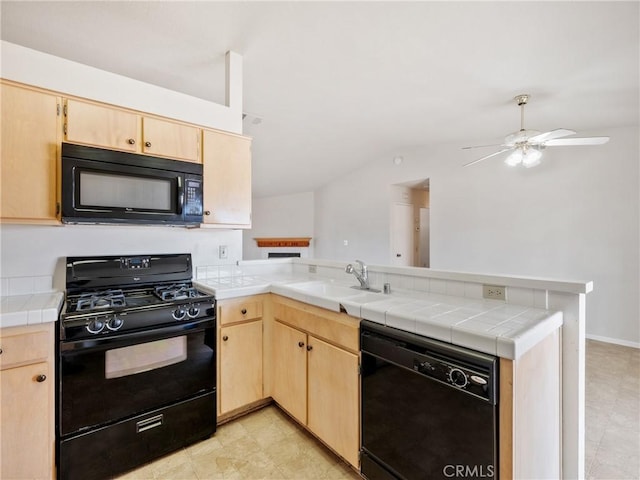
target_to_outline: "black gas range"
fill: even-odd
[[[214,434],[216,426],[216,299],[192,286],[192,260],[190,254],[157,255],[70,257],[66,259],[66,298],[58,330],[57,395],[56,422],[58,479],[106,479],[127,471],[153,459]],[[100,452],[90,456],[86,452]]]
[[[67,288],[66,301],[61,318],[60,340],[68,341],[109,336],[115,337],[123,334],[142,331],[206,318],[215,317],[215,298],[196,289],[191,282],[191,254],[172,255],[113,256],[105,257],[67,257],[66,282]]]

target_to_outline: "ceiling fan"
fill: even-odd
[[[512,166],[522,165],[527,168],[533,167],[541,163],[542,152],[546,147],[557,146],[597,145],[606,143],[610,140],[608,136],[599,137],[563,138],[577,133],[575,131],[566,129],[556,129],[542,133],[535,130],[525,130],[524,125],[524,108],[531,96],[527,94],[521,94],[513,98],[521,109],[521,129],[507,136],[502,144],[463,147],[463,149],[469,149],[496,146],[503,148],[498,151],[462,165],[469,166],[508,151],[512,152],[505,160],[506,164]]]

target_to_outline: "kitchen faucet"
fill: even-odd
[[[345,269],[346,272],[352,274],[357,278],[360,283],[360,289],[365,290],[370,290],[368,275],[367,266],[361,260],[356,260],[356,262],[360,267],[360,272],[354,268],[352,264],[348,264]]]

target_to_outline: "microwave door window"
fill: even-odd
[[[99,208],[121,208],[127,210],[155,212],[169,212],[173,210],[173,179],[154,178],[81,171],[79,177],[80,186],[79,193],[79,206],[86,208],[90,207]]]

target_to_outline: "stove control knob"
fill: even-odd
[[[197,305],[190,305],[187,311],[189,318],[193,318],[197,317],[200,312],[200,310]]]
[[[92,320],[86,325],[86,328],[89,333],[95,334],[99,333],[104,329],[105,325],[104,319],[97,317]]]
[[[113,315],[113,317],[107,322],[106,326],[109,330],[114,331],[115,331],[121,328],[124,322],[121,318],[115,315]]]
[[[458,387],[462,388],[466,386],[468,382],[467,375],[461,370],[457,368],[451,368],[449,372],[449,379],[452,384]]]
[[[187,314],[187,310],[183,306],[179,306],[177,309],[172,312],[172,316],[174,319],[179,321],[184,319]]]

